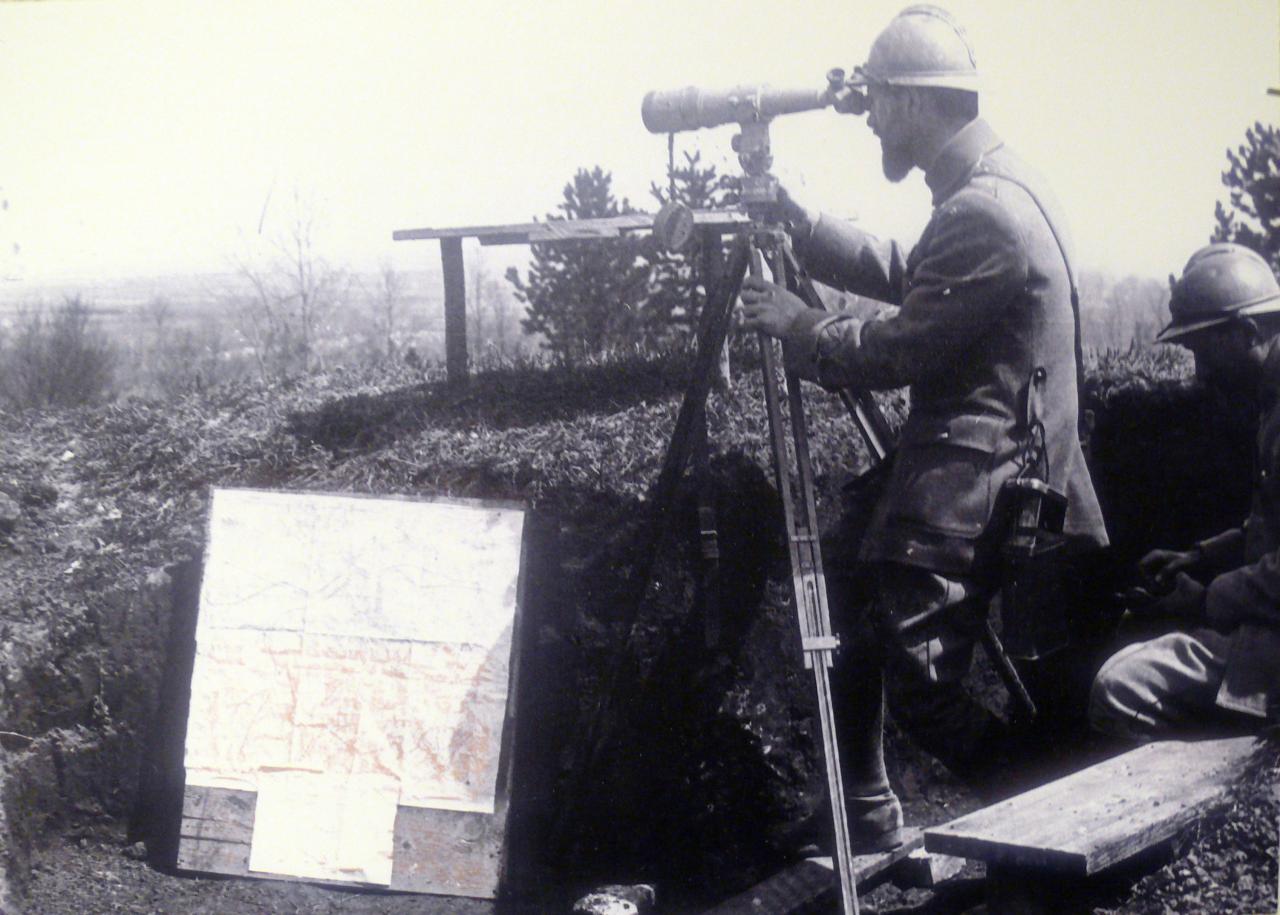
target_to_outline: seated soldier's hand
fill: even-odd
[[[1202,554],[1197,548],[1187,551],[1178,551],[1157,549],[1150,552],[1139,561],[1138,568],[1143,577],[1154,586],[1156,591],[1161,592],[1172,587],[1176,576],[1192,568],[1200,561]]]
[[[743,279],[740,294],[742,304],[743,326],[750,330],[755,330],[777,338],[784,337],[796,316],[807,310],[807,306],[799,297],[777,284],[755,277],[749,276]]]
[[[1129,612],[1142,617],[1161,617],[1194,620],[1203,618],[1205,611],[1205,587],[1185,573],[1179,571],[1173,581],[1173,588],[1158,596],[1143,591],[1149,599],[1145,601],[1133,601],[1128,608]],[[1133,589],[1136,593],[1142,589]]]

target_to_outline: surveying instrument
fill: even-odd
[[[705,422],[704,407],[744,277],[762,278],[766,263],[774,281],[797,293],[811,308],[825,308],[792,250],[779,204],[779,183],[773,175],[769,128],[773,116],[834,106],[847,114],[865,111],[864,98],[846,86],[843,72],[835,69],[827,74],[828,87],[818,91],[741,87],[720,93],[704,93],[695,88],[647,94],[641,107],[644,124],[651,133],[672,133],[736,122],[741,130],[732,141],[742,168],[740,201],[749,221],[734,231],[736,238],[726,274],[714,294],[709,287],[700,326],[694,372],[685,394],[655,494],[655,514],[665,516],[696,439],[701,446],[706,438],[693,432]],[[839,640],[831,628],[819,538],[819,529],[807,431],[799,378],[791,371],[780,370],[777,341],[760,332],[758,339],[763,361],[763,380],[776,484],[783,506],[791,571],[805,667],[813,672],[834,830],[835,860],[843,913],[856,915],[858,907],[829,675]],[[884,459],[891,445],[892,431],[868,392],[841,391],[840,395],[876,463]],[[693,211],[673,200],[658,214],[653,232],[669,250],[685,250],[692,239],[695,221]]]

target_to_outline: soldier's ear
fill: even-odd
[[[1242,336],[1245,343],[1251,347],[1262,341],[1262,332],[1257,321],[1253,318],[1249,317],[1242,317],[1233,322],[1238,331]]]
[[[930,100],[926,92],[917,87],[906,87],[901,90],[897,103],[901,114],[914,117],[927,112],[930,106]]]

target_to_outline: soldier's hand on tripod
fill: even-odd
[[[740,296],[742,303],[743,326],[748,329],[758,331],[776,338],[782,338],[787,334],[795,317],[808,310],[803,300],[780,285],[747,275],[742,282]]]

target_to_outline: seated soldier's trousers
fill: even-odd
[[[1217,706],[1216,700],[1225,672],[1232,637],[1205,627],[1186,631],[1176,631],[1130,645],[1113,654],[1096,674],[1090,694],[1089,715],[1091,725],[1099,731],[1122,739],[1145,741],[1172,736],[1199,736],[1218,733],[1234,733],[1257,727],[1258,720]]]
[[[875,796],[890,790],[883,756],[883,718],[886,698],[895,719],[919,745],[967,782],[983,780],[995,760],[995,745],[1003,742],[1004,723],[964,690],[959,682],[970,666],[975,639],[975,627],[965,617],[986,608],[987,592],[972,579],[948,577],[914,567],[884,562],[850,569],[838,563],[827,573],[831,602],[845,646],[832,672],[833,702],[839,732],[846,791],[851,797]]]

